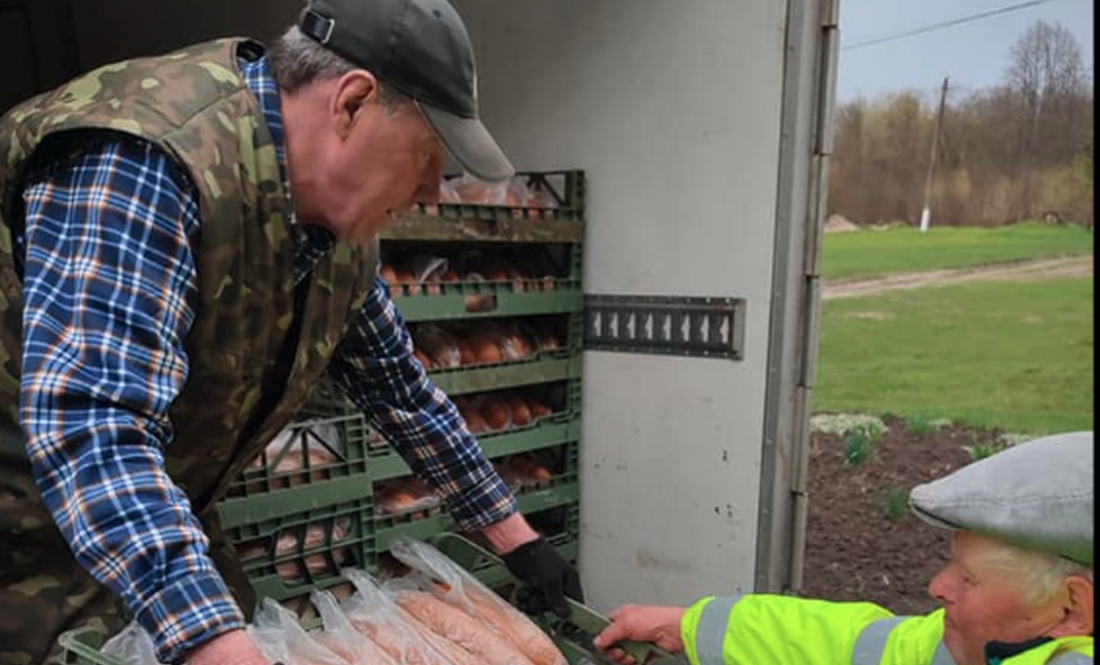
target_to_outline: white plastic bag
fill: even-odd
[[[356,593],[341,604],[341,608],[355,629],[365,634],[402,665],[484,665],[460,647],[437,635],[414,619],[393,602],[374,578],[364,571],[356,569],[344,569],[340,573],[356,587]]]
[[[452,643],[472,656],[476,662],[486,665],[533,665],[520,648],[503,635],[497,627],[468,612],[463,608],[447,602],[437,595],[421,587],[413,578],[396,578],[383,584],[383,591],[400,607],[422,625],[440,637]]]
[[[337,599],[329,591],[315,591],[310,594],[310,599],[322,618],[324,629],[318,638],[322,643],[350,663],[361,663],[365,665],[399,665],[397,661],[384,651],[379,645],[362,633],[356,630],[348,618],[340,608]]]
[[[286,665],[350,665],[344,659],[316,640],[302,628],[297,615],[270,598],[264,598],[254,620],[255,628],[279,631],[284,636],[287,660],[279,660]]]
[[[161,665],[157,659],[153,639],[135,619],[115,635],[108,639],[101,649],[101,653],[119,660],[129,665]]]
[[[567,661],[548,636],[525,615],[513,607],[470,574],[429,544],[406,537],[399,537],[390,543],[390,551],[397,559],[422,575],[426,581],[421,586],[447,602],[481,619],[484,624],[494,627],[525,654],[534,665],[567,665]]]
[[[294,665],[286,643],[286,634],[281,628],[272,626],[258,626],[253,623],[246,627],[246,632],[257,646],[265,658],[272,663],[281,663],[285,665]]]

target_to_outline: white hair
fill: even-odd
[[[349,72],[359,69],[364,69],[347,60],[303,33],[296,25],[289,27],[274,43],[269,52],[276,81],[280,89],[291,94],[312,83],[338,78]],[[408,97],[384,82],[379,81],[379,101],[388,111],[410,101]]]
[[[993,540],[981,557],[984,562],[1009,573],[1019,582],[1023,601],[1029,605],[1041,604],[1051,599],[1058,591],[1065,580],[1071,577],[1083,577],[1091,582],[1094,578],[1093,570],[1083,565],[1052,554],[1024,548],[999,541]]]

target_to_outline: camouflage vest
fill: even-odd
[[[204,43],[160,57],[144,58],[104,66],[14,108],[0,120],[0,301],[0,423],[16,423],[21,351],[21,281],[14,266],[11,231],[22,227],[21,192],[28,161],[41,146],[72,145],[78,130],[99,129],[134,135],[155,143],[183,167],[198,194],[202,234],[195,249],[199,297],[196,320],[186,342],[191,368],[185,385],[169,412],[175,440],[165,451],[169,473],[189,494],[196,514],[206,512],[253,456],[293,418],[326,368],[353,312],[362,304],[374,274],[376,253],[341,243],[320,262],[297,298],[294,283],[294,248],[287,224],[288,204],[272,138],[256,100],[239,73],[238,56],[257,58],[263,49],[258,43],[234,39]]]

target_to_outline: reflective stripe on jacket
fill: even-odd
[[[842,603],[766,594],[748,594],[726,597],[706,597],[694,604],[685,614],[681,627],[686,654],[693,665],[753,665],[761,663],[783,663],[787,665],[957,665],[943,643],[943,611],[939,610],[923,616],[899,617],[872,603]],[[1093,637],[1070,637],[1056,639],[1002,661],[1000,665],[1092,665]]]

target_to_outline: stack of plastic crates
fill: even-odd
[[[395,303],[419,345],[427,328],[456,336],[483,326],[517,326],[531,335],[530,354],[494,362],[429,367],[430,379],[466,410],[480,403],[523,401],[535,407],[527,418],[476,434],[485,456],[497,465],[517,496],[521,512],[571,560],[576,562],[579,536],[579,473],[583,323],[582,263],[584,228],[584,173],[579,171],[519,174],[531,192],[540,192],[543,204],[533,207],[446,202],[396,220],[381,238],[382,265],[403,266],[412,258],[427,256],[446,259],[455,267],[472,256],[484,266],[509,256],[514,268],[533,256],[542,270],[525,278],[491,279],[469,272],[452,281],[432,280],[390,284]],[[326,384],[316,390],[294,426],[241,476],[218,507],[223,528],[236,547],[258,595],[283,600],[342,583],[338,570],[348,564],[375,572],[390,540],[401,534],[421,538],[457,528],[444,506],[413,478],[407,464],[335,389]],[[531,478],[515,472],[521,463],[535,474]]]

